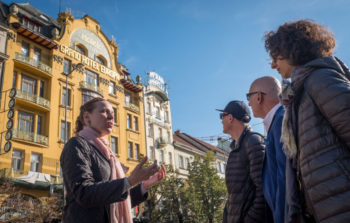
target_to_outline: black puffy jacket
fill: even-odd
[[[109,215],[110,209],[110,204],[116,202],[125,200],[128,194],[126,189],[126,185],[124,179],[113,180],[109,180],[111,172],[109,162],[97,148],[80,137],[74,137],[69,140],[63,150],[60,159],[63,175],[65,187],[67,192],[63,218],[65,223],[74,223],[79,222],[90,223],[109,223],[110,219]],[[133,206],[139,204],[147,198],[147,193],[142,195],[140,185],[130,190],[131,200]]]
[[[232,150],[229,155],[226,168],[225,175],[226,184],[228,192],[228,197],[224,211],[223,222],[232,223],[247,223],[264,222],[264,213],[265,203],[262,188],[262,174],[264,154],[265,146],[263,137],[260,135],[251,131],[248,126],[241,135],[237,143],[233,142],[231,145]]]
[[[317,59],[306,64],[305,67],[311,67],[315,69],[305,81],[303,87],[303,91],[300,98],[299,106],[295,107],[298,120],[297,122],[298,168],[302,186],[305,192],[305,197],[311,208],[317,222],[328,223],[346,223],[350,222],[350,85],[348,69],[333,57],[326,57]]]

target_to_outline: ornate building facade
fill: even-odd
[[[9,58],[5,63],[2,84],[0,122],[1,139],[0,144],[0,176],[11,179],[26,188],[29,183],[23,179],[30,178],[35,186],[31,185],[31,189],[22,189],[27,195],[38,196],[47,196],[49,185],[62,185],[59,160],[65,141],[74,135],[75,121],[80,111],[80,106],[88,100],[94,97],[103,97],[111,103],[115,114],[115,125],[109,139],[111,148],[122,163],[132,169],[137,165],[139,156],[146,154],[144,110],[142,84],[134,82],[126,67],[119,63],[118,58],[119,49],[117,43],[108,39],[100,28],[99,22],[87,15],[80,19],[75,18],[67,12],[60,13],[56,21],[27,3],[23,4],[13,3],[7,7],[8,12],[6,16],[9,27],[8,31],[13,38],[9,38],[6,47]]]

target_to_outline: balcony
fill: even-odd
[[[34,60],[26,56],[19,54],[21,53],[16,52],[15,55],[15,60],[19,61],[25,64],[29,65],[38,69],[40,69],[39,70],[51,75],[52,71],[52,68],[49,66],[39,61]]]
[[[13,136],[13,138],[16,139],[32,142],[40,144],[46,146],[48,146],[48,137],[46,136],[40,135],[33,132],[30,132],[22,131],[18,129],[14,129],[12,130]]]
[[[85,89],[96,92],[102,96],[103,96],[103,91],[99,86],[92,84],[89,83],[85,81],[81,81],[80,83],[80,87],[84,89]]]
[[[46,99],[39,96],[34,95],[24,91],[17,89],[17,91],[16,98],[25,100],[31,102],[32,102],[36,104],[44,107],[50,109],[50,101]]]
[[[171,127],[171,125],[167,122],[162,121],[157,118],[153,117],[148,119],[151,123],[154,123],[166,129],[170,129]]]
[[[126,108],[131,110],[137,113],[141,112],[140,111],[140,110],[139,106],[136,105],[132,103],[125,102],[125,106]]]

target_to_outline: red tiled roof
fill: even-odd
[[[174,142],[183,144],[192,148],[200,150],[204,152],[208,151],[206,150],[211,150],[211,151],[220,153],[226,155],[230,154],[229,153],[215,146],[198,139],[191,136],[185,133],[177,132],[175,132],[173,136]]]

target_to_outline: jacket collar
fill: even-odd
[[[235,140],[234,139],[230,145],[232,151],[238,150],[239,149],[244,138],[247,134],[247,133],[251,131],[251,127],[248,125],[243,131],[241,135],[237,141],[237,144]]]

